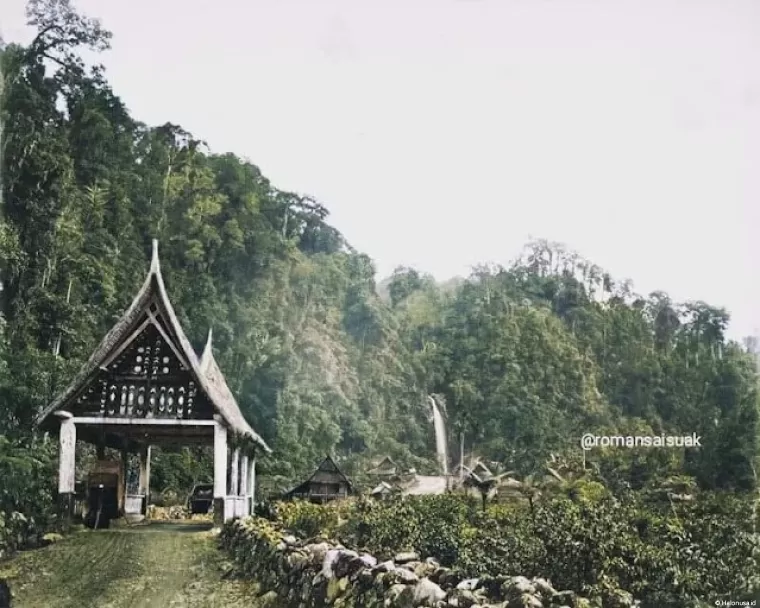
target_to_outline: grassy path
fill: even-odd
[[[7,562],[0,563],[0,577],[8,578],[14,597],[14,608],[230,608],[255,607],[256,586],[244,581],[224,578],[224,560],[206,526],[169,523],[155,523],[124,529],[80,532],[44,549],[24,553]]]

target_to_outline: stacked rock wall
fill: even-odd
[[[546,580],[512,576],[464,580],[432,559],[422,560],[414,553],[399,554],[392,560],[379,563],[374,556],[352,550],[324,539],[299,540],[265,520],[257,518],[231,521],[222,529],[220,536],[223,547],[229,551],[242,571],[260,584],[262,592],[261,602],[266,606],[281,608],[362,607],[418,608],[425,605],[443,608],[469,608],[476,606],[511,608],[590,607],[588,600],[576,597],[571,591],[557,592]],[[620,597],[620,605],[608,608],[621,608],[634,605],[628,597]]]

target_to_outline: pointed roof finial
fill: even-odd
[[[205,371],[208,367],[213,359],[212,342],[212,328],[209,329],[207,340],[203,351],[201,356],[200,363],[201,369]]]
[[[158,240],[153,238],[152,243],[152,256],[150,270],[152,274],[159,271],[158,241]]]

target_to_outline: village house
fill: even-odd
[[[373,467],[366,473],[374,477],[385,478],[390,478],[396,476],[400,470],[396,463],[388,456],[386,456],[373,464]]]
[[[309,478],[284,494],[282,499],[302,499],[317,503],[322,503],[337,499],[345,498],[355,493],[352,483],[341,471],[332,458],[328,455]]]

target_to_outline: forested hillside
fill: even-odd
[[[727,312],[700,302],[677,304],[660,292],[643,298],[590,262],[554,244],[536,241],[511,268],[478,268],[467,280],[440,286],[422,272],[400,268],[386,284],[387,301],[378,295],[372,259],[353,248],[329,222],[327,207],[309,197],[283,190],[296,184],[271,184],[256,166],[232,154],[211,152],[201,138],[174,124],[147,126],[129,112],[100,69],[86,66],[79,54],[85,49],[105,50],[110,36],[95,22],[75,14],[66,2],[30,2],[30,16],[39,33],[29,46],[7,45],[2,52],[2,219],[0,223],[0,269],[3,287],[0,338],[0,435],[28,437],[34,417],[69,380],[133,297],[146,272],[151,239],[157,238],[168,292],[195,347],[200,349],[210,326],[214,329],[217,357],[245,415],[276,452],[263,469],[293,480],[330,452],[350,463],[386,453],[408,466],[433,470],[435,444],[426,395],[441,395],[452,444],[464,433],[466,448],[528,475],[553,452],[580,459],[580,435],[614,430],[631,434],[696,433],[702,437],[702,449],[588,452],[607,481],[640,486],[662,475],[691,474],[705,488],[751,490],[756,484],[758,405],[756,364],[744,347],[726,340]]]

